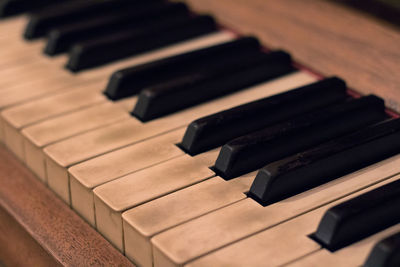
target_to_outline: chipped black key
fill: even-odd
[[[350,135],[333,140],[318,147],[270,164],[260,170],[257,175],[251,187],[249,195],[257,201],[263,204],[273,203],[305,191],[340,177],[400,153],[400,119],[396,119],[383,122],[368,127]]]
[[[290,63],[290,57],[286,52],[279,51],[268,54],[259,52],[251,57],[246,57],[242,60],[235,63],[227,63],[221,71],[216,72],[211,66],[203,72],[199,72],[183,76],[173,81],[146,89],[141,92],[137,103],[132,114],[141,120],[146,121],[160,117],[215,98],[247,88],[251,86],[283,75],[291,72],[294,70]],[[236,59],[229,59],[232,61]]]
[[[189,154],[194,155],[221,146],[230,140],[240,136],[268,126],[306,112],[332,104],[339,101],[343,101],[347,97],[346,92],[346,85],[344,81],[338,78],[333,77],[276,95],[255,101],[198,119],[189,124],[182,141],[179,146]]]
[[[28,0],[1,0],[0,3],[0,17],[7,17],[27,12],[48,6],[52,5],[56,5],[63,2],[69,1],[71,0],[34,0],[36,1]]]
[[[161,47],[216,31],[217,27],[214,20],[208,16],[190,17],[186,17],[167,18],[163,20],[155,20],[146,27],[124,31],[104,37],[76,44],[71,48],[69,60],[66,67],[72,71],[77,71],[109,63],[116,60],[135,55]]]
[[[33,39],[41,37],[47,34],[50,29],[61,25],[65,25],[69,23],[74,23],[94,17],[100,17],[111,12],[120,11],[134,8],[154,2],[159,2],[162,0],[149,0],[145,1],[133,0],[86,0],[84,1],[69,1],[60,5],[48,7],[35,13],[30,16],[29,21],[24,33],[24,37],[27,39]]]
[[[317,230],[311,237],[328,250],[334,251],[349,245],[372,235],[396,224],[400,223],[400,214],[399,210],[400,204],[400,180],[397,180],[335,206],[326,211],[318,226]]]
[[[155,20],[161,20],[166,17],[173,17],[185,15],[188,16],[188,10],[185,4],[181,3],[167,4],[155,2],[155,3],[112,13],[72,24],[61,26],[51,30],[48,35],[48,40],[44,52],[49,55],[55,55],[66,51],[76,42],[88,40],[98,37],[114,33],[118,28],[118,31],[125,29],[143,27]]]
[[[372,250],[365,263],[362,267],[396,267],[400,266],[400,233],[397,233],[384,239],[377,243]]]
[[[112,100],[116,100],[134,95],[138,93],[143,89],[148,86],[172,80],[181,75],[203,70],[215,64],[222,65],[228,59],[260,50],[260,45],[257,39],[252,37],[243,37],[243,38],[218,45],[201,49],[145,64],[120,70],[112,74],[112,75],[104,93]]]
[[[215,164],[214,169],[219,175],[226,179],[230,179],[255,170],[264,166],[267,164],[299,152],[342,135],[355,131],[370,124],[378,122],[386,117],[383,100],[375,96],[369,96],[350,101],[306,114],[300,116],[270,127],[249,134],[230,141],[222,147]]]

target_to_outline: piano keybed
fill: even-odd
[[[400,145],[396,142],[399,129],[395,113],[385,108],[380,98],[372,96],[361,97],[336,78],[326,79],[291,62],[285,63],[286,54],[274,54],[226,29],[217,27],[208,17],[198,19],[184,10],[180,19],[168,14],[148,25],[134,21],[139,29],[132,30],[121,23],[120,35],[99,27],[91,39],[81,33],[70,45],[71,53],[48,57],[40,55],[48,40],[44,37],[51,27],[43,23],[45,32],[25,36],[29,41],[19,41],[29,19],[20,15],[0,22],[1,61],[0,66],[0,139],[36,176],[133,263],[143,266],[394,266],[399,263],[399,215],[395,211],[399,204]],[[58,22],[50,16],[54,32],[68,29],[69,24],[89,25],[108,11],[93,12],[104,4],[113,15],[121,12],[119,4],[134,8],[149,5],[120,0],[111,1],[80,3],[71,10],[79,11],[88,4],[87,16]],[[339,247],[332,249],[321,241],[317,229],[329,226],[322,218],[343,204],[347,213],[337,215],[338,229],[330,229],[334,238],[340,238]],[[390,250],[379,254],[391,260],[380,263],[374,253],[386,237],[390,242]],[[222,54],[209,52],[216,47],[234,46],[242,39],[243,43]],[[370,197],[379,206],[366,209],[366,204],[353,201]],[[185,57],[197,57],[201,63],[185,65]],[[159,3],[155,0],[149,10],[175,4]],[[358,205],[360,213],[350,214],[351,204]],[[291,113],[273,103],[278,102],[284,107],[292,108]],[[35,13],[44,17],[51,13],[44,8],[42,13]],[[159,34],[160,41],[147,33]],[[385,194],[372,193],[386,188]],[[363,220],[370,219],[368,230]],[[104,47],[115,49],[107,54]],[[194,97],[201,90],[205,96]],[[383,204],[378,201],[385,198],[390,199]],[[342,231],[357,234],[340,235]],[[233,137],[225,141],[223,134]]]

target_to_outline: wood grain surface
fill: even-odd
[[[31,265],[28,259],[22,257],[30,253],[9,247],[19,246],[18,242],[32,242],[30,248],[35,255],[41,254],[39,261],[45,265],[54,266],[54,262],[66,266],[132,266],[132,264],[109,243],[42,184],[38,179],[1,145],[0,150],[0,205],[9,215],[4,215],[0,212],[1,218],[7,218],[1,223],[3,230],[7,224],[12,225],[11,218],[17,223],[28,233],[42,248],[35,247],[32,240],[26,237],[18,230],[9,230],[16,233],[8,240],[0,239],[9,243],[1,245],[9,249],[8,253],[17,253],[8,257],[22,260],[25,266]],[[52,257],[53,261],[49,259],[48,254]]]
[[[266,0],[185,0],[195,11],[213,14],[221,23],[243,34],[252,34],[258,36],[267,47],[274,49],[284,49],[290,52],[297,61],[325,75],[337,75],[345,79],[351,87],[363,94],[374,93],[385,98],[387,105],[400,112],[400,30],[362,12],[329,1],[319,0],[286,0],[282,1]]]

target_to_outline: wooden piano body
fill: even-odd
[[[274,1],[256,0],[247,1],[241,0],[187,0],[195,11],[210,12],[217,17],[222,24],[243,34],[253,34],[258,36],[268,48],[282,48],[291,52],[295,60],[326,76],[337,75],[347,80],[350,87],[362,94],[374,93],[386,99],[386,104],[394,110],[400,112],[400,77],[398,73],[400,69],[400,33],[396,27],[367,15],[329,1],[301,0]],[[2,145],[0,151],[1,158],[0,165],[0,258],[6,265],[15,266],[93,265],[97,266],[108,265],[128,266],[132,264],[98,233],[85,222],[47,188]]]

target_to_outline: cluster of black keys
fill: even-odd
[[[384,100],[373,95],[356,98],[349,95],[344,81],[336,77],[331,77],[306,86],[239,106],[195,120],[188,127],[179,147],[191,156],[222,146],[218,157],[212,169],[226,180],[260,169],[247,195],[264,206],[274,203],[393,156],[400,152],[400,120],[389,116],[385,111]],[[48,42],[44,52],[50,56],[69,52],[69,60],[66,66],[70,71],[77,72],[192,38],[218,31],[218,26],[212,17],[192,14],[184,3],[170,3],[159,0],[138,1],[134,0],[89,0],[85,1],[61,0],[0,0],[0,16],[5,17],[27,12],[32,12],[24,37],[29,40],[47,36]],[[252,37],[243,37],[229,42],[118,71],[113,74],[105,91],[108,98],[113,101],[139,94],[139,99],[131,114],[145,123],[189,107],[232,93],[295,71],[290,55],[283,51],[264,52],[257,39]],[[327,211],[312,238],[331,251],[342,248],[400,222],[400,179],[336,206]],[[365,266],[400,266],[400,232],[378,243],[366,261]]]

